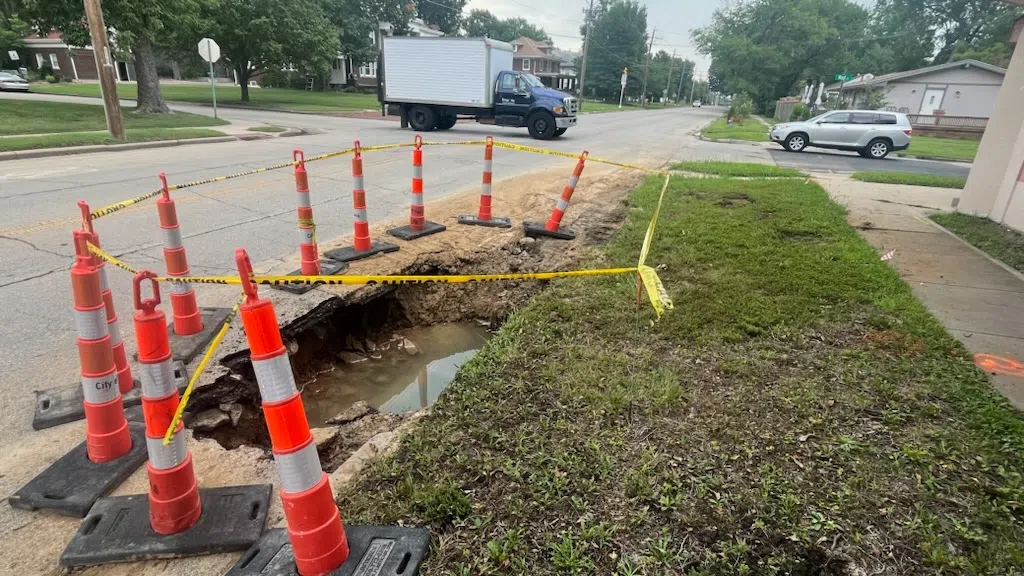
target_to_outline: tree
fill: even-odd
[[[0,0],[0,67],[7,68],[17,68],[21,61],[15,61],[9,58],[8,51],[18,51],[21,57],[24,58],[23,50],[23,39],[31,33],[31,28],[26,22],[19,18],[19,14],[22,10],[20,3],[15,0]]]
[[[984,48],[976,48],[964,43],[958,44],[951,59],[953,61],[972,59],[1007,68],[1013,53],[1013,50],[1007,42],[996,42]]]
[[[340,44],[337,30],[328,18],[319,0],[221,0],[220,5],[208,12],[209,35],[217,41],[227,62],[234,68],[241,86],[241,101],[249,101],[248,83],[251,77],[260,72],[293,67],[307,74],[316,75],[327,73],[338,56]]]
[[[324,5],[325,15],[336,29],[339,42],[339,53],[349,57],[357,65],[370,61],[375,57],[373,41],[373,37],[376,27],[376,19],[365,9],[361,0],[325,0]]]
[[[199,39],[200,11],[209,0],[104,0],[102,5],[105,24],[109,29],[111,38],[120,50],[129,50],[134,58],[138,89],[136,113],[170,113],[162,98],[156,64],[155,50],[161,46],[182,45]],[[75,46],[86,46],[90,43],[82,0],[25,0],[33,24],[40,30],[56,29],[61,31],[67,44]]]
[[[620,78],[624,68],[628,67],[633,78],[640,73],[647,49],[647,9],[635,0],[620,0],[608,1],[602,0],[589,17],[593,19],[588,57],[586,89],[599,98],[617,99],[620,89]],[[640,82],[633,80],[627,85],[627,96],[640,97]],[[586,35],[586,21],[581,29],[581,33]]]
[[[541,28],[535,26],[523,18],[515,18],[499,19],[487,10],[473,9],[463,23],[467,36],[474,37],[485,37],[508,42],[520,37],[528,37],[541,42],[551,42],[550,36]]]
[[[449,35],[454,35],[458,33],[462,24],[463,17],[462,12],[468,0],[418,0],[417,5],[418,16],[427,23],[437,25],[442,32]]]

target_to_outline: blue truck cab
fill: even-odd
[[[547,139],[560,136],[571,127],[576,126],[578,108],[578,104],[575,98],[562,92],[546,87],[537,77],[525,72],[513,71],[502,71],[498,77],[495,96],[494,115],[495,124],[503,126],[527,127],[534,138]]]

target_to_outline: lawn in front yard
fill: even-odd
[[[638,304],[635,279],[628,276],[559,280],[515,313],[475,358],[466,364],[432,410],[403,440],[396,454],[375,463],[340,495],[339,504],[347,523],[427,525],[434,539],[426,574],[773,575],[808,574],[1011,574],[1024,565],[1024,417],[999,397],[965,351],[920,304],[896,272],[846,223],[844,211],[818,185],[799,180],[672,179],[648,263],[656,267],[676,306],[658,323],[646,304]],[[633,266],[663,180],[654,176],[628,196],[628,220],[607,246],[580,267]]]
[[[689,161],[673,164],[672,170],[710,174],[724,176],[747,177],[803,177],[808,176],[795,168],[786,168],[768,164],[717,161]]]
[[[972,245],[980,249],[994,258],[1019,271],[1024,273],[1024,234],[997,223],[987,218],[957,213],[938,213],[931,216],[934,221],[958,235]]]
[[[703,132],[704,137],[712,139],[730,139],[761,142],[767,142],[769,139],[768,135],[769,127],[755,118],[750,117],[741,122],[736,122],[729,127],[727,118],[720,118],[709,125]]]
[[[865,171],[863,172],[856,172],[852,175],[852,179],[867,182],[936,187],[959,189],[965,188],[967,177],[925,174],[881,171]]]
[[[376,94],[308,91],[278,88],[249,88],[250,102],[241,102],[240,86],[217,85],[217,104],[236,105],[310,112],[350,112],[370,109],[379,110]],[[198,83],[194,85],[178,84],[161,84],[161,90],[165,100],[213,104],[210,85]],[[50,84],[38,83],[31,86],[35,92],[100,97],[99,84],[73,83]],[[137,85],[132,82],[118,85],[119,97],[134,100],[137,96]]]
[[[41,134],[63,132],[106,131],[106,124],[103,105],[24,100],[3,100],[0,104],[0,135],[33,134]],[[129,130],[140,129],[218,126],[228,124],[229,122],[206,116],[179,112],[172,114],[136,114],[129,108],[123,108],[122,112],[125,128]]]
[[[945,160],[973,162],[981,141],[923,136],[914,135],[908,150],[896,154],[923,159]]]
[[[69,132],[65,133],[36,135],[32,136],[19,136],[0,138],[0,152],[16,151],[32,149],[92,145],[101,144],[105,145],[125,143],[112,138],[107,132]],[[140,142],[202,138],[207,137],[224,136],[222,132],[215,130],[203,128],[183,128],[179,129],[163,128],[143,128],[126,131],[127,142]]]

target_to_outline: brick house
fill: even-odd
[[[562,67],[566,53],[559,51],[552,45],[545,42],[539,42],[527,37],[519,37],[511,42],[515,51],[513,57],[513,70],[528,72],[536,76],[547,86],[564,90],[572,90],[575,83],[575,71],[567,71],[563,73]]]
[[[48,64],[54,71],[54,75],[77,80],[98,80],[98,72],[96,68],[92,46],[81,48],[68,46],[63,40],[60,32],[52,31],[44,36],[34,35],[24,38],[21,62],[24,67],[37,70]],[[115,66],[118,81],[135,81],[135,75],[133,62],[115,61]]]

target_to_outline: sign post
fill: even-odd
[[[212,38],[203,38],[198,45],[199,54],[203,59],[209,63],[209,74],[212,91],[212,95],[214,118],[217,118],[216,81],[214,70],[214,63],[218,61],[221,55],[220,47]]]
[[[624,69],[622,76],[621,74],[620,85],[621,83],[620,98],[618,108],[622,109],[625,87],[626,89],[628,78],[628,67]]]

